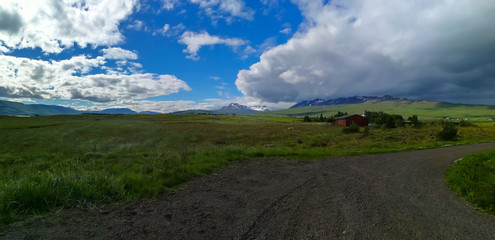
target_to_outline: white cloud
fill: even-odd
[[[250,8],[246,7],[244,1],[240,0],[188,0],[192,3],[198,4],[205,12],[209,17],[211,17],[214,22],[218,19],[224,19],[228,22],[232,21],[233,17],[245,19],[252,20],[254,15],[254,11]]]
[[[165,24],[163,28],[162,29],[164,35],[170,28],[170,25],[169,24]]]
[[[230,22],[237,18],[252,20],[255,12],[250,8],[245,6],[245,2],[242,0],[189,0],[190,3],[199,5],[199,7],[203,10],[205,14],[211,18],[214,24],[220,19],[224,19],[228,22]],[[163,9],[172,10],[185,1],[181,2],[180,0],[161,0]],[[185,10],[183,10],[179,13],[184,13]]]
[[[115,102],[124,99],[141,99],[154,96],[168,95],[183,90],[189,91],[190,87],[183,81],[172,75],[161,75],[146,73],[125,74],[117,71],[109,71],[104,74],[87,74],[93,69],[105,65],[105,57],[89,58],[85,56],[77,56],[70,59],[59,61],[46,61],[0,55],[0,96],[11,98],[65,99],[76,99],[97,102]]]
[[[259,47],[259,52],[263,53],[276,46],[276,39],[275,37],[271,37],[266,39],[265,39],[261,45]]]
[[[327,4],[316,0],[295,0],[306,19],[301,28],[288,42],[270,49],[261,56],[259,62],[253,65],[247,70],[241,70],[236,81],[237,88],[245,95],[269,102],[289,101],[297,101],[319,97],[336,97],[358,95],[374,95],[391,94],[400,96],[436,99],[460,99],[476,101],[472,99],[492,99],[495,94],[495,20],[495,1],[483,0],[474,2],[466,0],[450,1],[445,0],[425,1],[411,1],[401,0],[395,1],[375,0],[371,1],[343,0],[332,1]]]
[[[249,44],[242,52],[241,59],[245,59],[252,55],[253,54],[257,53],[257,50],[252,47]]]
[[[183,50],[184,52],[190,54],[185,58],[189,58],[194,60],[198,60],[199,58],[197,54],[201,47],[211,45],[224,44],[234,49],[247,43],[243,40],[238,38],[221,38],[217,36],[213,36],[206,32],[197,33],[186,31],[182,35],[179,41],[181,43],[187,45],[187,48]]]
[[[158,34],[156,33],[166,36],[167,36],[171,33],[166,33],[169,32],[170,28],[170,25],[169,24],[165,24],[161,29],[156,30],[153,34],[154,35]]]
[[[108,59],[129,59],[136,60],[138,57],[136,53],[131,51],[116,47],[112,47],[112,48],[101,49],[104,54],[103,58],[104,57]]]
[[[177,0],[161,0],[163,5],[163,9],[164,8],[168,10],[172,10],[171,9],[175,8],[175,6],[181,1]]]
[[[128,25],[127,27],[128,29],[132,29],[138,31],[139,31],[144,28],[146,31],[146,27],[144,23],[145,22],[143,22],[139,20],[134,20],[133,23]]]
[[[290,34],[292,31],[292,29],[288,27],[286,28],[285,28],[281,30],[280,29],[280,33],[286,34]]]
[[[185,27],[181,22],[180,24],[173,26],[168,25],[170,24],[166,24],[161,28],[153,32],[153,36],[160,34],[167,37],[175,37],[180,35],[183,30],[184,32]]]
[[[137,4],[137,0],[105,0],[97,1],[69,0],[65,1],[55,0],[20,1],[16,0],[2,0],[0,11],[0,42],[3,42],[3,46],[12,49],[32,48],[39,47],[46,53],[58,53],[76,44],[85,48],[88,44],[93,46],[114,45],[122,42],[124,38],[119,30],[119,23],[130,15]]]

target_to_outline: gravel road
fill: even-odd
[[[314,163],[306,163],[289,161],[247,162],[234,164],[213,174],[196,179],[183,189],[155,200],[147,200],[129,205],[114,207],[97,212],[61,211],[48,217],[32,219],[18,224],[0,228],[0,239],[495,239],[495,216],[481,213],[450,191],[443,182],[444,172],[454,161],[467,154],[495,148],[495,143],[481,144],[387,154],[332,158]]]

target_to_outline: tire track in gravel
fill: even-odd
[[[266,232],[264,226],[270,225],[270,222],[277,222],[277,224],[282,224],[288,227],[284,228],[285,229],[280,228],[275,230],[289,230],[289,221],[294,218],[294,213],[297,213],[292,209],[296,208],[297,209],[300,204],[308,195],[303,195],[303,193],[308,192],[311,188],[310,183],[315,179],[312,177],[291,189],[278,198],[267,207],[256,219],[250,226],[246,233],[244,233],[242,237],[238,238],[242,240],[248,239],[252,239],[253,236],[257,236],[256,239],[262,239],[266,238],[268,234],[280,236],[281,235],[286,235],[284,231],[280,232]],[[292,215],[292,218],[280,219],[275,218],[278,216],[283,216],[286,214]],[[287,212],[280,215],[279,212]],[[285,238],[279,238],[282,239],[287,239]]]
[[[183,189],[159,198],[111,207],[100,211],[88,211],[68,210],[57,212],[47,217],[33,219],[0,228],[0,239],[495,239],[495,217],[479,212],[449,190],[443,182],[445,170],[456,160],[467,154],[486,150],[495,149],[495,142],[473,145],[386,154],[333,158],[311,163],[288,161],[243,162],[234,164],[213,174],[193,180]]]

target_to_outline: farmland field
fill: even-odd
[[[429,123],[420,128],[371,129],[367,136],[362,133],[342,134],[342,128],[323,123],[303,123],[300,119],[257,116],[253,117],[200,115],[112,115],[82,114],[84,115],[22,118],[12,117],[0,117],[0,187],[0,205],[1,223],[6,224],[28,216],[42,214],[53,209],[74,208],[92,209],[107,204],[156,196],[176,188],[192,178],[207,174],[234,161],[253,159],[290,159],[311,161],[322,157],[392,152],[436,147],[445,145],[495,141],[495,126],[491,123],[481,123],[468,127],[460,127],[458,140],[454,142],[438,141],[435,134],[443,127],[436,123]]]

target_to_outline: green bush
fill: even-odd
[[[417,116],[418,115],[414,115],[410,117],[407,119],[411,121],[411,125],[416,128],[418,128],[422,126],[422,124],[419,120]]]
[[[343,128],[342,131],[342,132],[346,134],[355,133],[359,133],[360,131],[359,126],[356,125],[356,123],[352,122],[352,124],[348,127]]]
[[[456,140],[457,136],[458,130],[454,124],[450,122],[445,124],[442,130],[437,133],[437,138],[440,140],[448,141],[452,141]]]
[[[460,126],[463,127],[469,127],[474,126],[474,124],[466,120],[461,120],[459,123]]]
[[[370,129],[367,125],[364,129],[363,133],[363,137],[365,137],[369,136]]]

